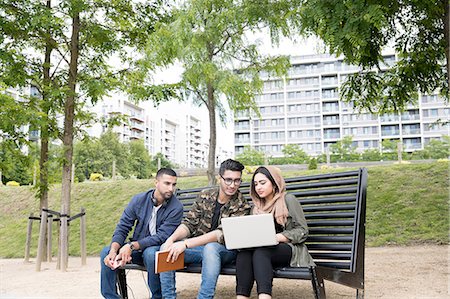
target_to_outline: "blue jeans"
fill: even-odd
[[[160,246],[154,246],[146,248],[144,251],[132,251],[132,263],[137,264],[143,265],[147,268],[148,281],[148,285],[152,294],[152,299],[159,299],[163,298],[161,290],[160,278],[158,274],[155,274],[154,266],[155,264],[155,252],[159,250]],[[102,250],[100,259],[101,267],[101,293],[105,298],[110,299],[118,299],[122,298],[118,295],[116,285],[117,283],[116,272],[105,265],[103,261],[108,254],[110,249],[109,245]]]
[[[236,257],[236,251],[227,250],[225,246],[217,242],[213,242],[205,245],[186,249],[185,254],[185,264],[202,264],[202,271],[201,275],[202,279],[200,289],[198,293],[197,299],[213,298],[215,293],[216,285],[221,269],[222,265],[232,263]],[[176,298],[175,275],[175,271],[160,272],[161,285],[165,299],[172,299]]]

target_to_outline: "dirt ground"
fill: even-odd
[[[392,247],[366,248],[365,280],[366,281],[365,298],[450,298],[449,287],[449,246],[412,246],[408,247]],[[70,258],[68,272],[63,272],[55,269],[57,263],[42,263],[42,272],[35,272],[35,262],[25,263],[20,259],[0,259],[0,298],[101,298],[99,288],[100,261],[98,257],[89,257],[86,266],[80,266],[81,258]],[[310,282],[284,279],[274,279],[274,298],[314,298]],[[196,274],[190,274],[178,273],[177,278],[177,284],[178,298],[195,298],[200,282],[200,276]],[[130,298],[149,298],[149,293],[146,287],[146,275],[139,271],[130,271],[128,275],[129,293]],[[234,298],[235,280],[234,276],[220,276],[218,284],[216,298]],[[355,298],[355,290],[326,281],[325,285],[328,298]],[[252,298],[256,298],[253,291]]]

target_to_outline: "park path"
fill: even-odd
[[[407,299],[424,298],[450,298],[449,289],[449,246],[425,245],[421,246],[366,248],[366,287],[365,298]],[[48,299],[77,298],[101,298],[99,291],[99,274],[100,264],[98,257],[89,257],[86,266],[80,266],[80,258],[70,257],[68,272],[55,271],[55,263],[43,263],[42,272],[35,272],[35,266],[33,262],[24,264],[22,259],[0,259],[0,298],[44,298]],[[310,282],[281,279],[274,279],[274,298],[283,299],[299,298],[310,299],[314,298],[311,288]],[[178,299],[190,299],[195,298],[197,289],[200,282],[200,275],[180,273],[177,276],[177,283]],[[130,298],[140,299],[149,297],[145,282],[147,277],[141,271],[130,271],[128,278],[130,289],[129,294]],[[345,299],[355,298],[355,290],[326,281],[325,284],[328,298]],[[220,276],[218,284],[216,298],[234,298],[235,280],[234,276]],[[257,297],[253,294],[252,299]]]

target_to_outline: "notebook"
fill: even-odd
[[[260,214],[258,215],[253,215],[223,218],[221,219],[226,249],[237,249],[277,245],[274,219],[272,214]]]
[[[184,251],[180,254],[175,262],[167,262],[167,257],[169,253],[169,251],[157,251],[155,254],[155,274],[162,272],[176,270],[183,269],[184,267]]]

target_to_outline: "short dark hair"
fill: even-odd
[[[226,170],[236,171],[240,171],[242,174],[242,170],[245,168],[244,165],[237,161],[232,159],[227,159],[221,163],[219,170],[219,174],[222,175],[223,175]]]
[[[175,171],[173,169],[169,168],[163,168],[159,169],[156,175],[156,178],[158,178],[162,176],[163,175],[167,175],[175,177],[177,177],[177,175]]]

